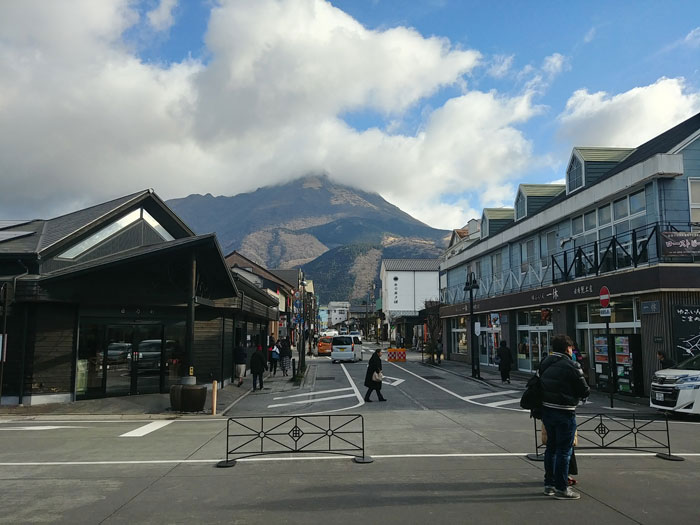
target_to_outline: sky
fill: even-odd
[[[0,219],[49,218],[151,187],[163,200],[194,194],[233,195],[323,172],[335,181],[376,193],[435,228],[458,229],[485,207],[512,206],[518,184],[562,182],[573,146],[635,147],[700,111],[700,3],[696,0],[636,1],[360,0],[100,0],[8,0],[0,3]]]

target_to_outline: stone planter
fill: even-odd
[[[181,412],[200,412],[204,410],[207,393],[207,387],[203,385],[171,385],[170,394],[171,410]]]

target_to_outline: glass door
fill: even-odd
[[[105,342],[106,352],[105,377],[105,396],[114,396],[136,394],[157,393],[162,391],[162,383],[164,379],[161,373],[163,366],[162,338],[163,328],[160,324],[145,324],[143,325],[107,325]]]
[[[107,325],[104,343],[105,365],[105,396],[114,396],[127,395],[131,393],[131,365],[133,354],[133,327],[129,325]]]
[[[542,360],[547,356],[549,347],[548,342],[548,333],[544,331],[530,331],[531,351],[531,356],[532,370],[537,370]]]

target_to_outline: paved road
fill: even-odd
[[[554,501],[541,495],[542,465],[524,458],[534,447],[532,420],[516,408],[520,385],[489,385],[462,377],[453,371],[424,366],[413,358],[407,363],[383,365],[387,382],[383,389],[388,403],[363,403],[365,363],[337,364],[315,357],[305,384],[300,389],[279,388],[279,377],[268,382],[269,390],[241,397],[228,411],[233,417],[322,413],[337,416],[360,414],[364,417],[366,450],[375,462],[360,465],[345,457],[329,457],[316,454],[249,458],[228,469],[215,468],[226,451],[226,418],[212,416],[152,421],[139,418],[117,420],[89,417],[29,418],[11,417],[0,419],[0,476],[3,502],[0,523],[60,522],[65,523],[328,523],[425,523],[428,519],[444,523],[541,523],[547,519],[577,523],[620,523],[699,522],[700,512],[694,489],[700,478],[700,423],[693,421],[672,421],[673,451],[685,457],[683,462],[667,462],[650,455],[606,454],[599,451],[579,451],[581,501]],[[606,399],[594,399],[590,407],[597,411]],[[615,418],[630,417],[622,410]]]

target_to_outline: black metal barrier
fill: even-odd
[[[296,453],[321,453],[343,455],[353,455],[353,460],[357,463],[370,463],[374,460],[365,454],[364,437],[364,422],[362,415],[317,415],[242,417],[228,418],[227,426],[226,459],[218,463],[217,467],[233,467],[237,460],[254,456]]]
[[[577,427],[578,443],[575,447],[575,451],[584,450],[630,450],[653,453],[659,458],[672,461],[684,461],[684,458],[672,454],[668,418],[667,414],[640,414],[634,413],[622,415],[600,413],[577,415]],[[535,442],[535,454],[527,454],[528,458],[535,461],[543,461],[545,445],[541,441],[541,422],[534,418]]]

